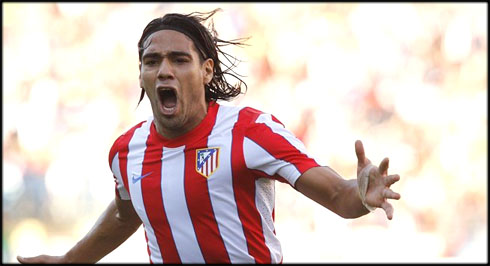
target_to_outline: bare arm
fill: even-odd
[[[141,225],[141,221],[134,210],[130,200],[121,200],[117,198],[110,203],[107,208],[84,238],[83,238],[63,256],[54,256],[42,255],[28,258],[16,257],[22,263],[95,263],[112,251],[129,238]]]
[[[316,167],[308,170],[300,176],[295,185],[296,189],[311,199],[344,218],[357,218],[370,212],[364,205],[361,200],[359,192],[358,184],[356,179],[348,180],[344,179],[332,169],[328,167]],[[387,175],[389,160],[385,158],[378,167],[372,167],[366,194],[366,203],[374,207],[382,207],[386,213],[388,219],[392,219],[393,215],[393,208],[391,204],[387,202],[387,199],[400,199],[400,194],[393,192],[389,187],[400,179],[398,175]],[[356,141],[355,149],[358,160],[357,174],[359,175],[363,168],[371,164],[370,160],[365,157],[363,145],[361,141]]]
[[[308,170],[300,177],[296,183],[296,189],[306,196],[335,213],[344,218],[356,218],[369,213],[362,203],[359,196],[357,181],[356,179],[348,180],[344,179],[330,167],[316,167]]]

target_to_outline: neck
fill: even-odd
[[[173,139],[181,136],[191,131],[198,126],[207,115],[208,107],[209,103],[206,101],[200,111],[195,111],[193,114],[183,117],[181,121],[177,121],[178,118],[172,118],[166,121],[163,121],[155,119],[154,121],[157,133],[167,139]]]

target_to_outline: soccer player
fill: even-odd
[[[229,74],[230,69],[221,70],[218,43],[239,44],[239,42],[226,42],[217,38],[213,29],[209,30],[201,24],[218,10],[209,13],[169,14],[151,21],[144,30],[139,43],[141,100],[146,93],[150,100],[153,116],[131,128],[115,141],[109,153],[109,163],[115,179],[115,198],[84,238],[62,256],[43,255],[27,258],[17,257],[20,263],[95,263],[127,240],[143,223],[150,263],[281,263],[283,255],[274,228],[274,180],[288,183],[295,189],[343,218],[357,218],[380,206],[389,220],[393,218],[393,208],[387,199],[399,199],[400,195],[389,188],[400,179],[398,175],[387,175],[389,161],[386,157],[377,168],[365,155],[361,140],[354,143],[357,156],[357,179],[345,180],[329,167],[320,165],[308,155],[303,144],[273,116],[249,107],[233,107],[220,105],[217,100],[229,100],[241,93],[241,84],[233,86],[226,81],[223,74]]]

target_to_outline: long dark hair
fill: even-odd
[[[213,78],[209,83],[205,85],[205,97],[207,101],[217,100],[220,99],[229,101],[242,93],[242,83],[247,88],[246,84],[233,69],[240,60],[233,56],[221,50],[220,47],[228,45],[245,45],[242,41],[249,38],[243,38],[227,41],[219,39],[213,23],[211,23],[208,30],[202,23],[222,9],[218,9],[206,13],[194,12],[186,14],[169,13],[162,17],[154,19],[146,26],[138,43],[139,61],[141,65],[142,53],[146,47],[143,46],[146,39],[153,33],[160,30],[167,29],[176,30],[186,35],[192,39],[195,46],[199,52],[201,63],[206,59],[210,58],[214,61]],[[231,75],[239,81],[236,85],[232,85],[226,81],[225,75]],[[219,60],[218,55],[219,53],[227,60],[230,65],[225,64]],[[144,97],[145,92],[143,87],[138,105]],[[222,65],[227,68],[222,71],[221,66]]]

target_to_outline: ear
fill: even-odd
[[[209,83],[213,79],[214,71],[214,62],[211,58],[207,58],[202,65],[203,80],[203,84],[205,85]]]

